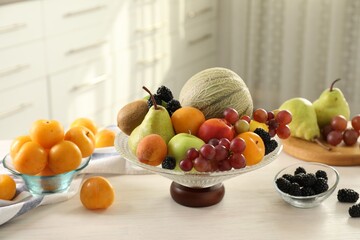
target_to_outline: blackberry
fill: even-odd
[[[352,206],[351,206],[348,211],[350,216],[353,217],[360,217],[360,204],[356,204]]]
[[[310,196],[315,195],[315,191],[310,187],[304,187],[302,188],[301,189],[301,196]]]
[[[298,167],[298,169],[297,167],[294,173],[294,175],[296,175],[302,173],[306,174],[306,170],[302,167]]]
[[[288,194],[294,196],[301,196],[302,194],[300,186],[298,183],[292,183],[289,188],[288,190]]]
[[[265,155],[269,154],[270,153],[275,149],[277,148],[278,144],[275,140],[270,140],[270,141],[266,143],[264,141],[265,149]]]
[[[174,157],[170,156],[166,156],[164,160],[162,162],[162,168],[172,170],[176,167],[176,161]]]
[[[343,202],[351,203],[355,203],[359,198],[359,194],[355,191],[351,189],[348,189],[344,188],[346,189],[341,189],[339,190],[337,195],[338,201]]]
[[[261,128],[256,128],[254,131],[254,133],[258,134],[262,139],[265,144],[269,142],[270,142],[271,138],[269,133],[263,129]]]
[[[290,174],[284,174],[282,177],[286,179],[292,183],[294,182],[294,176]]]
[[[322,193],[327,191],[329,187],[327,183],[327,180],[321,177],[320,177],[318,178],[317,178],[313,186],[312,187],[312,188],[315,192],[317,194]]]
[[[168,102],[173,99],[173,95],[170,89],[165,86],[162,85],[162,86],[157,89],[157,94],[160,98],[161,99],[166,102]]]
[[[303,186],[302,180],[305,175],[304,173],[300,173],[295,175],[294,176],[293,181],[297,183],[301,186]]]
[[[291,185],[291,183],[286,179],[281,177],[277,179],[276,182],[277,187],[283,192],[286,193],[288,193],[289,189]]]
[[[154,96],[155,101],[158,105],[162,105],[162,101],[160,97],[156,94],[152,95]],[[149,110],[153,105],[153,103],[151,97],[147,100],[147,103]]]
[[[322,170],[317,170],[315,174],[317,178],[323,178],[327,180],[328,179],[327,174],[326,172]]]
[[[311,187],[314,183],[315,185],[316,179],[316,178],[315,174],[311,173],[307,173],[303,175],[301,182],[302,186],[307,187]]]
[[[170,100],[167,104],[167,107],[166,108],[169,113],[170,116],[172,116],[172,115],[177,109],[181,108],[181,105],[179,101],[175,99]]]

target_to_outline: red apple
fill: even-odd
[[[225,138],[229,139],[230,141],[234,138],[235,134],[235,131],[233,125],[232,125],[224,119],[216,118],[212,118],[207,120],[200,126],[200,127],[198,131],[198,137],[202,139],[203,141],[207,143],[210,139],[214,138],[218,139]]]

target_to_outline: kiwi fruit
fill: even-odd
[[[139,125],[140,125],[148,111],[147,101],[144,99],[139,99],[141,100],[136,100],[127,104],[120,109],[117,116],[117,125],[121,131],[128,135],[130,135],[133,130]]]

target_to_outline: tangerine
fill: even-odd
[[[94,176],[85,180],[81,187],[80,194],[80,199],[84,207],[91,210],[101,209],[105,209],[111,206],[115,198],[115,194],[112,186],[110,182],[106,178],[99,176]]]

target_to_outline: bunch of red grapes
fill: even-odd
[[[354,116],[351,121],[351,127],[348,126],[348,122],[344,116],[340,115],[334,116],[331,121],[329,125],[327,125],[321,129],[321,132],[323,137],[329,145],[336,146],[338,145],[343,141],[346,146],[352,146],[356,144],[360,133],[360,114],[359,114],[355,116]]]
[[[231,168],[237,169],[244,168],[246,165],[245,156],[241,153],[245,150],[246,144],[244,140],[240,138],[235,138],[230,141],[226,138],[216,139],[215,138],[210,140],[199,149],[191,148],[187,151],[186,158],[180,162],[179,166],[184,172],[190,171],[194,168],[196,171],[201,172],[227,171],[233,169]]]

